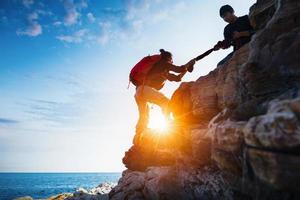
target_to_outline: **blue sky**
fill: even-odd
[[[0,123],[0,171],[120,171],[124,169],[121,160],[125,151],[130,147],[138,114],[134,99],[134,86],[127,90],[128,74],[132,66],[145,55],[157,53],[161,47],[173,52],[175,64],[182,65],[192,58],[212,47],[217,41],[223,39],[223,29],[226,24],[218,15],[219,6],[230,3],[235,9],[237,15],[248,14],[248,9],[255,1],[192,0],[56,0],[1,0],[0,5]],[[194,73],[185,75],[184,81],[192,81],[214,69],[217,62],[232,50],[222,50],[213,54],[196,64]],[[170,97],[173,91],[178,87],[180,83],[168,83],[162,91]]]

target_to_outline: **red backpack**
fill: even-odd
[[[160,60],[161,56],[162,55],[154,55],[150,56],[150,55],[145,57],[141,60],[131,69],[129,77],[129,81],[130,81],[136,86],[143,84],[147,75],[147,74],[154,65],[156,63]]]

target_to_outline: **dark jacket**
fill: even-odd
[[[145,83],[144,84],[148,86],[152,87],[158,90],[160,90],[164,85],[166,81],[166,80],[173,81],[181,81],[181,77],[180,77],[177,75],[170,73],[170,71],[176,72],[177,73],[181,73],[186,71],[185,67],[183,66],[177,66],[167,62],[163,60],[160,60],[151,68],[146,77]]]
[[[234,51],[238,50],[240,48],[247,43],[250,42],[251,38],[254,33],[254,30],[250,23],[248,15],[244,15],[246,16],[238,17],[235,22],[228,24],[224,29],[224,46],[225,48],[229,48],[232,45],[234,47]],[[238,32],[249,31],[250,35],[251,36],[245,37],[241,37],[237,39],[235,39],[233,38],[233,34],[236,30]]]

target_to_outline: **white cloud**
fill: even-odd
[[[163,21],[171,20],[173,15],[174,16],[180,14],[180,12],[186,8],[186,3],[181,1],[170,4],[164,4],[164,2],[159,0],[152,1],[148,0],[145,0],[139,4],[136,4],[135,1],[128,1],[131,3],[128,3],[127,8],[127,13],[125,18],[128,23],[131,24],[132,29],[133,27],[133,32],[139,33],[145,26],[152,26],[158,24]]]
[[[72,10],[68,11],[68,12],[64,19],[64,24],[67,26],[69,26],[77,23],[77,20],[79,16],[79,13],[75,10]]]
[[[88,30],[86,29],[82,29],[78,31],[71,35],[62,35],[55,37],[59,40],[64,42],[73,43],[81,43],[83,41],[83,37],[88,33]]]
[[[37,9],[36,12],[40,15],[48,16],[52,16],[54,14],[52,12],[47,10]]]
[[[25,35],[34,37],[39,35],[42,34],[42,26],[36,22],[34,22],[36,21],[32,22],[32,24],[31,24],[24,30],[19,30],[16,32],[18,36],[19,35]]]
[[[112,33],[111,29],[112,25],[110,22],[100,22],[99,25],[101,29],[101,33],[97,38],[97,42],[101,44],[102,45],[104,45],[108,43],[108,42],[112,37]]]
[[[185,2],[180,1],[176,2],[156,0],[145,0],[141,1],[131,0],[127,0],[125,10],[125,15],[119,16],[119,12],[116,17],[121,17],[122,23],[126,26],[120,26],[120,20],[111,20],[107,22],[99,24],[101,28],[101,33],[95,37],[98,43],[102,45],[107,44],[110,40],[123,41],[130,41],[134,43],[138,41],[143,40],[145,32],[156,28],[163,22],[174,23],[173,17],[174,18],[185,11],[187,6]]]
[[[25,7],[30,8],[30,7],[34,2],[34,0],[23,0],[22,3]]]
[[[80,12],[80,10],[88,7],[88,5],[86,1],[84,0],[80,1],[80,2],[75,4],[73,0],[64,0],[64,6],[66,13],[65,17],[64,18],[64,23],[67,27],[68,26],[72,25],[77,24],[77,23],[81,15]]]
[[[32,12],[34,13],[30,13],[27,18],[29,22],[30,21],[37,20],[38,19],[38,15],[37,12]]]
[[[96,19],[95,18],[93,14],[92,13],[88,13],[87,16],[88,20],[92,23],[95,22]]]
[[[60,26],[62,23],[63,22],[57,21],[56,21],[52,24],[55,26]]]
[[[26,30],[17,30],[17,35],[25,35],[33,37],[37,36],[41,34],[42,34],[42,27],[37,21],[39,17],[37,12],[31,12],[27,17],[28,23],[29,25],[24,29]]]
[[[76,3],[76,7],[79,9],[87,8],[88,6],[87,0],[82,0]]]
[[[77,23],[78,17],[80,16],[79,12],[77,12],[75,5],[73,1],[74,0],[66,0],[64,1],[64,5],[66,12],[66,14],[64,18],[64,24],[67,26],[69,26]]]

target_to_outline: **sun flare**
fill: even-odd
[[[155,106],[151,109],[150,110],[149,117],[148,128],[154,129],[160,131],[165,131],[167,130],[169,125],[168,122],[162,112],[160,108],[156,106]]]

